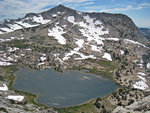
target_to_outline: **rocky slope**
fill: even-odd
[[[149,113],[150,111],[150,96],[146,96],[148,97],[145,97],[141,100],[130,105],[125,107],[126,108],[122,107],[118,107],[114,109],[113,113],[128,113],[126,112],[135,113]]]
[[[149,40],[150,40],[150,29],[148,28],[139,28],[139,29],[145,37]]]
[[[58,71],[64,71],[70,68],[81,69],[85,68],[89,70],[89,72],[99,74],[113,79],[122,86],[137,89],[141,91],[149,89],[150,85],[149,81],[150,69],[150,42],[143,36],[135,25],[130,18],[125,15],[119,14],[95,13],[85,13],[74,10],[61,5],[60,5],[47,11],[38,14],[32,13],[27,14],[25,17],[14,20],[7,20],[2,24],[0,26],[0,64],[0,68],[5,70],[5,66],[10,66],[14,65],[27,66],[33,68],[39,69],[43,69],[49,67],[53,68]],[[4,72],[1,76],[1,80],[5,81],[8,86],[9,84],[9,79]],[[3,94],[3,97],[7,97],[8,95]],[[139,98],[135,99],[138,100]]]

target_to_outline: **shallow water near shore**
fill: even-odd
[[[107,95],[112,92],[116,90],[119,86],[116,85],[111,81],[107,79],[100,78],[95,75],[74,70],[69,70],[63,73],[58,72],[52,69],[41,70],[37,70],[26,68],[19,68],[19,69],[16,73],[15,71],[16,76],[15,83],[14,81],[13,87],[16,89],[23,91],[28,91],[34,93],[38,95],[37,101],[42,104],[48,105],[54,107],[68,107],[78,105],[83,103],[93,98],[106,96]]]

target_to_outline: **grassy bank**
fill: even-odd
[[[76,106],[65,108],[55,108],[53,109],[59,112],[57,113],[82,113],[82,112],[86,113],[90,113],[95,112],[95,107],[94,109],[93,102],[96,100],[94,99],[93,99],[88,102],[84,104]]]

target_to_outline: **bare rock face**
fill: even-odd
[[[126,112],[135,113],[149,113],[150,111],[150,96],[148,96],[139,101],[135,102],[132,104],[128,106],[124,107],[118,107],[114,109],[113,113],[128,113]]]

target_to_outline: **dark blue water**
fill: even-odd
[[[26,68],[21,68],[15,73],[16,75],[16,79],[13,86],[16,89],[24,91],[28,91],[34,93],[35,93],[39,96],[37,100],[40,103],[51,106],[56,107],[68,107],[73,106],[84,103],[85,102],[93,98],[105,96],[114,91],[118,88],[112,81],[101,78],[98,78],[96,75],[84,73],[78,71],[72,70],[70,70],[64,73],[60,73],[55,71],[51,69],[41,70],[42,71]]]

